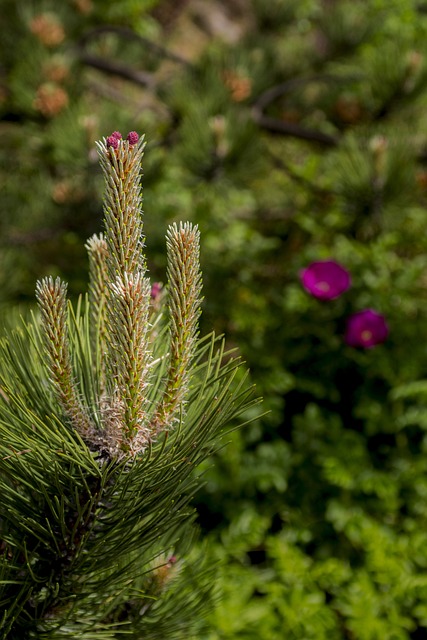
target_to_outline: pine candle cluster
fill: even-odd
[[[188,222],[170,225],[166,234],[167,286],[151,285],[147,274],[141,207],[140,167],[145,142],[133,131],[124,140],[118,131],[97,144],[105,181],[104,232],[87,240],[89,259],[89,293],[73,306],[67,299],[67,284],[47,276],[37,283],[36,294],[40,313],[0,338],[0,597],[0,637],[9,638],[59,639],[70,638],[114,640],[124,634],[136,638],[199,638],[213,596],[213,564],[194,544],[195,514],[191,501],[200,484],[200,466],[223,442],[226,432],[254,416],[252,409],[256,402],[239,358],[225,350],[224,341],[213,334],[198,337],[202,282],[199,261],[199,229]]]
[[[154,401],[150,390],[153,380],[154,351],[152,326],[150,319],[151,284],[147,274],[144,246],[143,222],[141,214],[142,196],[140,169],[145,143],[136,132],[130,132],[125,140],[118,131],[97,144],[100,161],[105,180],[104,232],[89,239],[86,246],[89,254],[90,274],[89,297],[91,350],[98,375],[95,403],[86,404],[73,375],[67,323],[67,286],[59,279],[45,278],[37,283],[36,293],[41,313],[48,366],[61,406],[76,430],[87,443],[113,457],[141,453],[163,431],[171,429],[184,413],[189,381],[189,367],[194,356],[198,332],[202,282],[199,261],[199,230],[190,223],[172,224],[166,236],[168,292],[169,346],[161,396]]]

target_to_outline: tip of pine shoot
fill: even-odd
[[[139,140],[139,136],[137,132],[133,131],[132,131],[130,132],[129,132],[126,139],[129,143],[131,145],[135,145],[138,141]]]
[[[115,131],[106,138],[107,147],[110,147],[114,149],[118,148],[121,140],[123,139],[122,135],[119,131]],[[136,131],[132,131],[127,134],[126,140],[131,147],[137,144],[139,140],[139,135]]]
[[[106,138],[107,147],[112,147],[113,149],[117,149],[119,145],[119,138],[112,134]]]

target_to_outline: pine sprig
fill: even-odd
[[[143,226],[141,214],[142,194],[140,179],[141,163],[145,145],[143,137],[138,140],[136,144],[132,144],[127,140],[122,140],[111,136],[107,139],[97,143],[101,167],[105,178],[105,196],[104,203],[105,225],[105,237],[108,248],[108,271],[112,282],[118,276],[123,278],[125,273],[132,274],[141,271],[145,272]],[[113,146],[115,140],[118,146]]]
[[[200,314],[202,279],[200,268],[200,234],[197,226],[193,226],[189,223],[170,225],[167,234],[167,272],[169,288],[168,302],[170,325],[170,349],[169,364],[164,395],[153,419],[152,426],[154,433],[170,428],[179,418],[183,411],[188,390],[190,375],[190,365],[194,355],[198,332],[198,322]]]
[[[106,303],[105,298],[107,293],[108,273],[107,263],[108,247],[104,236],[101,232],[99,235],[95,234],[87,241],[86,246],[89,258],[89,305],[91,317],[90,327],[92,348],[95,353],[99,350],[101,358],[101,367],[103,368],[102,356],[105,352],[106,330],[105,324],[106,308]]]
[[[37,282],[36,295],[41,315],[44,341],[47,357],[47,362],[53,383],[57,393],[59,401],[65,413],[69,418],[73,426],[80,435],[87,438],[93,433],[93,428],[81,401],[72,368],[69,346],[67,315],[67,285],[58,278],[47,277]]]
[[[151,356],[149,341],[149,303],[151,286],[149,280],[140,273],[132,274],[125,272],[124,277],[118,277],[110,286],[108,324],[110,368],[114,383],[111,388],[111,398],[107,414],[110,420],[107,425],[107,430],[121,440],[118,445],[125,451],[144,451],[151,436],[147,426],[148,403],[146,390],[149,383]]]
[[[146,266],[143,251],[144,241],[141,211],[142,193],[140,182],[140,168],[145,142],[132,131],[125,140],[116,132],[102,142],[98,143],[98,150],[105,181],[105,240],[106,244],[105,263],[108,282],[103,281],[104,290],[103,297],[106,301],[106,321],[108,338],[105,345],[107,373],[106,395],[103,399],[102,408],[108,445],[111,452],[123,451],[136,453],[145,449],[150,438],[150,434],[147,422],[148,403],[146,390],[149,382],[149,369],[152,358],[149,346],[149,308],[151,285],[145,276]]]

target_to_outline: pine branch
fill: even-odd
[[[42,322],[27,325],[0,341],[0,609],[0,632],[7,637],[112,639],[124,634],[148,639],[189,637],[199,613],[211,596],[212,580],[200,563],[188,561],[195,515],[190,503],[200,483],[195,470],[219,444],[219,439],[232,420],[252,406],[251,391],[237,375],[240,363],[224,354],[224,344],[213,336],[198,340],[202,282],[199,261],[199,230],[188,222],[170,226],[167,235],[167,259],[169,326],[161,322],[162,297],[146,276],[141,209],[140,164],[144,144],[133,131],[124,141],[117,131],[98,145],[106,183],[105,236],[94,236],[87,242],[90,264],[89,305],[67,306],[67,287],[60,279],[46,278],[37,283],[36,295]],[[179,555],[178,566],[169,559]],[[159,567],[159,558],[170,560]],[[152,326],[148,314],[154,313]]]

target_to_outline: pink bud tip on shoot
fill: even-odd
[[[112,135],[108,137],[107,137],[106,141],[107,145],[107,147],[112,147],[113,149],[117,149],[119,145],[119,139],[113,135]]]
[[[138,132],[132,131],[128,133],[127,138],[126,138],[130,145],[134,145],[138,142],[139,138]]]
[[[111,135],[110,137],[113,137],[117,139],[118,140],[122,139],[122,134],[118,131],[114,131]]]
[[[154,300],[158,299],[162,290],[162,284],[159,282],[155,282],[152,284],[151,291],[151,299]]]

